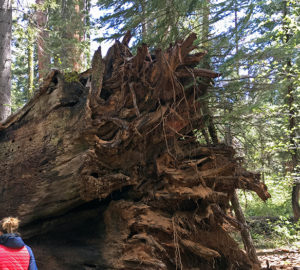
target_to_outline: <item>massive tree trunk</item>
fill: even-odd
[[[194,135],[196,129],[204,130],[209,134],[203,118],[201,97],[206,92],[207,84],[201,84],[203,78],[212,78],[219,75],[209,70],[193,68],[203,57],[203,53],[190,54],[196,37],[194,33],[184,41],[180,41],[166,51],[156,50],[154,55],[150,54],[146,45],[139,47],[134,57],[127,47],[130,37],[126,35],[122,43],[116,42],[103,60],[100,49],[96,51],[92,63],[92,69],[75,77],[73,73],[65,76],[58,71],[51,72],[38,92],[24,108],[0,126],[0,169],[2,173],[0,185],[0,217],[17,214],[23,221],[22,234],[34,249],[40,269],[238,269],[260,269],[228,234],[232,228],[242,229],[242,225],[229,214],[229,201],[236,188],[254,190],[262,200],[266,200],[269,196],[265,185],[259,181],[259,175],[245,171],[235,159],[233,148],[220,144],[213,144],[211,136],[208,145],[200,145]]]
[[[11,0],[0,0],[0,122],[7,118],[11,112],[10,104],[11,106],[11,44],[12,22],[12,4]]]

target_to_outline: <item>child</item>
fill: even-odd
[[[30,247],[24,244],[22,239],[17,232],[19,225],[19,219],[11,217],[8,217],[1,220],[0,225],[0,270],[37,270],[35,259],[32,251]]]

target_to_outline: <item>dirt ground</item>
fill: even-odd
[[[297,268],[298,266],[300,270],[300,249],[288,249],[283,248],[279,249],[266,249],[258,250],[257,253],[263,269],[283,269],[290,270],[299,269]],[[270,268],[267,268],[267,260],[269,265]]]

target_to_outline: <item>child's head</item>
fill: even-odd
[[[0,223],[0,231],[3,233],[16,233],[18,229],[19,225],[20,222],[18,218],[11,217],[7,217],[3,219],[2,219]]]

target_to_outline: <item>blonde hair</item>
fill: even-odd
[[[15,233],[17,230],[19,226],[20,220],[17,218],[12,217],[8,217],[3,219],[2,218],[0,225],[1,223],[2,231],[4,231],[6,233]]]

